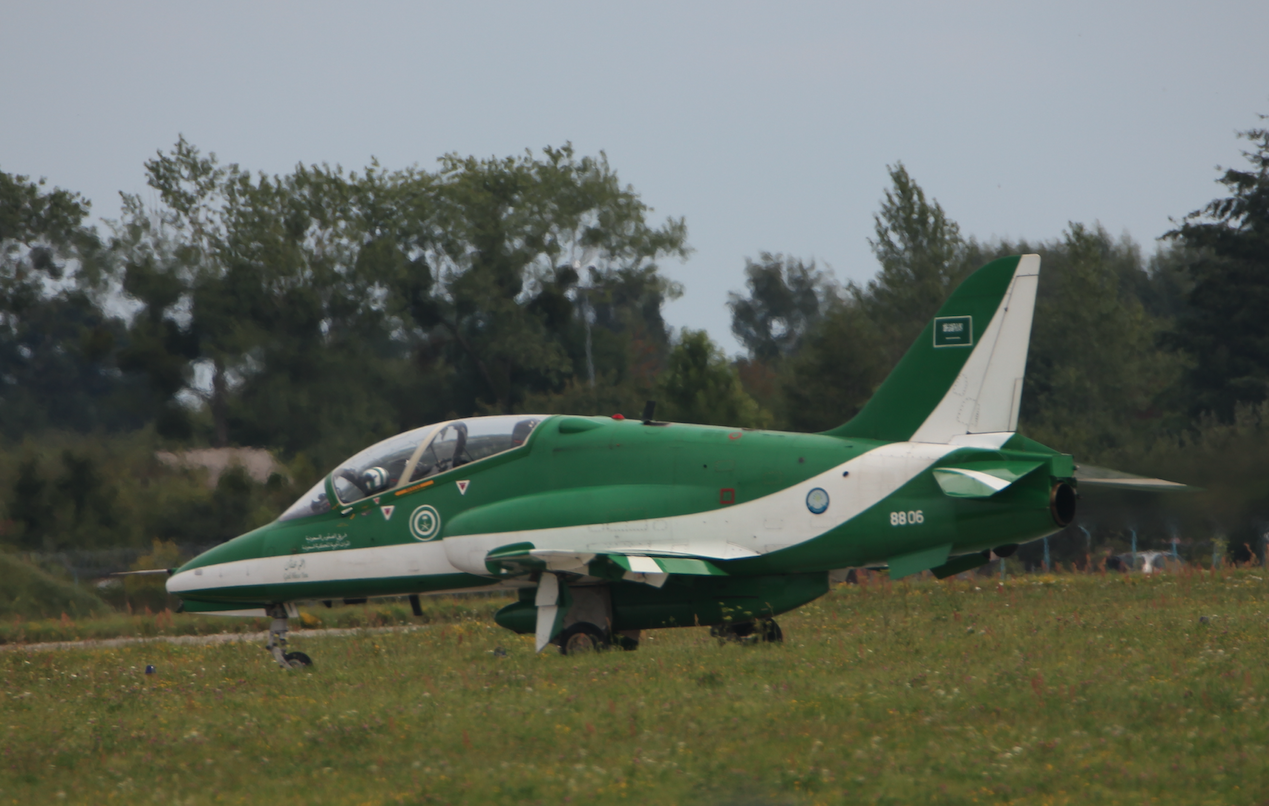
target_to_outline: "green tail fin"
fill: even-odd
[[[858,415],[828,435],[881,440],[946,443],[964,435],[1012,432],[1016,430],[1040,263],[1038,255],[1004,257],[980,268],[961,283]]]

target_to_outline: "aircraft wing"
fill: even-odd
[[[540,574],[535,600],[537,623],[535,634],[536,651],[540,651],[558,635],[571,602],[568,586],[560,581],[561,574],[574,574],[615,581],[628,581],[644,583],[657,588],[663,587],[672,574],[700,576],[726,576],[725,572],[707,557],[649,548],[593,546],[588,550],[542,549],[526,542],[496,548],[486,555],[485,566],[492,573],[505,578]],[[718,550],[728,556],[751,556],[753,552],[735,546]]]
[[[1075,477],[1081,489],[1094,487],[1152,492],[1191,492],[1200,489],[1189,485],[1156,478],[1139,476],[1107,468],[1081,464],[1076,467]]]
[[[491,573],[509,577],[539,572],[570,573],[607,579],[643,582],[660,588],[671,574],[703,576],[725,576],[725,572],[711,561],[712,557],[646,548],[597,548],[586,551],[535,548],[532,544],[522,543],[496,549],[486,554],[485,565]]]

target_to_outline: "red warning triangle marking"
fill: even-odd
[[[465,495],[467,489],[470,483],[470,480],[460,480],[456,482],[458,488],[461,495]]]
[[[380,507],[382,513],[385,519],[386,520],[390,520],[392,516],[395,506],[393,505],[385,505]]]

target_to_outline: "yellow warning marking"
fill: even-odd
[[[395,496],[401,496],[430,486],[434,483],[433,480],[428,480],[418,484],[395,492]]]

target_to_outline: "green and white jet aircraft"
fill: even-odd
[[[419,594],[511,588],[519,599],[496,614],[497,623],[518,633],[534,633],[538,651],[555,642],[565,654],[614,644],[633,649],[642,629],[710,625],[719,636],[782,640],[773,618],[827,593],[830,569],[886,565],[893,579],[931,570],[939,578],[972,569],[1073,522],[1078,484],[1073,458],[1016,433],[1040,261],[1035,254],[999,259],[977,270],[958,287],[865,407],[849,423],[816,435],[657,422],[609,417],[511,415],[467,418],[425,426],[378,443],[347,460],[272,523],[213,548],[173,571],[166,585],[188,612],[271,615],[268,649],[284,669],[311,662],[303,653],[286,651],[287,620],[298,601],[410,596],[417,613]],[[1155,488],[1169,483],[1119,475],[1107,483]]]

